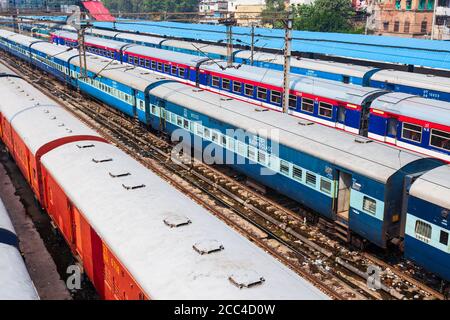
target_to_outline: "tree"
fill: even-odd
[[[300,5],[294,6],[294,29],[302,30],[326,32],[353,32],[354,30],[351,19],[355,14],[351,4],[351,0],[315,0],[312,4],[306,5]]]
[[[266,8],[262,11],[261,15],[262,19],[262,23],[265,25],[268,24],[275,28],[282,28],[283,26],[282,22],[278,20],[275,19],[277,18],[281,18],[285,16],[286,16],[285,9],[285,4],[284,0],[266,0]]]

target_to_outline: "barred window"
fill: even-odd
[[[266,100],[267,98],[267,89],[259,87],[257,89],[257,98],[261,100]]]
[[[450,151],[450,133],[435,129],[431,129],[431,132],[430,145],[444,150]]]
[[[253,85],[247,84],[245,84],[245,92],[244,92],[246,96],[253,96],[254,92],[254,88]]]
[[[256,161],[256,148],[251,146],[249,146],[248,149],[248,158],[254,161]]]
[[[306,174],[306,184],[307,184],[314,187],[316,186],[316,175],[313,173],[307,171]]]
[[[241,82],[235,81],[233,81],[233,92],[238,93],[240,93],[242,88],[242,86]]]
[[[219,87],[220,85],[220,78],[216,76],[212,76],[212,86],[215,87]]]
[[[418,220],[417,222],[416,220],[415,230],[415,234],[416,238],[427,243],[431,240],[431,237],[432,229],[431,225],[425,222]]]
[[[189,129],[190,125],[189,127],[189,120],[184,119],[184,121],[183,125],[185,129]]]
[[[225,146],[227,145],[227,137],[224,135],[222,135],[222,145]]]
[[[182,117],[178,116],[177,117],[177,125],[181,127],[182,127],[183,123],[183,121]]]
[[[445,231],[441,230],[440,233],[440,243],[447,246],[448,244],[449,237],[449,233]]]
[[[242,142],[238,142],[238,153],[245,157],[249,156],[248,155],[248,150],[247,146],[243,143]]]
[[[283,160],[280,160],[280,172],[286,175],[289,175],[290,173],[290,167],[288,162]]]
[[[222,79],[222,89],[226,90],[230,90],[230,80],[228,79]]]
[[[402,138],[412,141],[420,143],[422,139],[422,127],[418,125],[407,123],[403,123],[402,134]]]
[[[182,67],[178,68],[178,76],[180,77],[184,77],[185,73],[185,68],[180,68]]]
[[[196,126],[196,134],[200,136],[202,136],[203,130],[203,129],[202,125],[197,123]]]
[[[158,62],[157,65],[157,71],[163,72],[162,71],[162,63]]]
[[[157,65],[156,61],[151,61],[151,67],[154,71],[156,69],[156,65]]]
[[[328,179],[321,178],[320,183],[320,189],[321,191],[326,193],[331,194],[331,185],[332,187],[331,181],[327,180]]]
[[[210,139],[214,142],[218,142],[219,138],[219,134],[218,133],[213,131],[212,133],[212,137],[211,135],[212,139]]]
[[[373,199],[366,196],[364,196],[363,199],[363,210],[367,212],[372,214],[376,214],[376,200]]]
[[[258,162],[262,164],[265,164],[266,162],[266,153],[263,151],[259,150],[258,153]]]
[[[281,92],[272,90],[271,93],[271,102],[275,104],[281,104]]]
[[[210,139],[210,131],[209,129],[205,127],[204,130],[204,136],[206,139]]]
[[[177,67],[176,66],[172,66],[171,69],[172,76],[173,75],[177,75]]]
[[[293,168],[293,173],[292,175],[293,179],[300,181],[302,180],[303,173],[302,169],[294,165]]]
[[[170,65],[166,64],[164,64],[164,73],[168,73],[169,75],[170,71],[170,67],[171,69]]]
[[[324,116],[322,117],[332,118],[332,113],[333,107],[331,104],[323,102],[320,102],[319,105],[319,115]]]
[[[296,95],[294,95],[290,94],[289,97],[289,109],[296,110],[296,105],[297,99]]]
[[[301,109],[301,110],[309,113],[313,113],[314,111],[314,101],[311,99],[306,98],[302,98]]]

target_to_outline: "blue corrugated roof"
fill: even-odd
[[[450,69],[450,42],[442,41],[380,36],[298,31],[294,31],[292,47],[294,51],[308,52],[367,60],[381,61],[390,63],[409,64],[434,68]],[[134,22],[128,22],[124,19],[114,25],[120,30],[145,32],[159,35],[186,38],[209,41],[225,41],[225,26],[220,25],[195,24],[172,22],[154,22],[150,21]],[[284,31],[280,29],[256,28],[255,30],[258,47],[274,49],[282,49],[284,44]],[[249,27],[233,27],[234,38],[250,44],[251,39]],[[111,28],[114,24],[103,22],[95,22],[94,26]]]

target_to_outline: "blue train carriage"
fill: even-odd
[[[2,47],[7,51],[19,58],[30,62],[29,47],[30,45],[37,42],[42,42],[42,40],[38,40],[33,38],[5,30],[0,30],[0,39],[2,39]]]
[[[431,271],[450,283],[450,244],[449,240],[450,226],[450,166],[446,165],[430,171],[424,174],[413,183],[409,190],[408,206],[407,215],[404,246],[405,257],[413,261]]]
[[[385,93],[384,90],[368,88],[321,79],[297,75],[290,75],[290,84],[289,114],[356,134],[367,135],[370,104],[375,98]],[[202,64],[200,71],[204,71],[200,83],[200,87],[234,98],[257,104],[261,106],[282,111],[282,90],[283,76],[282,72],[243,65],[238,69],[222,69],[226,66],[224,62],[216,63],[207,62]]]
[[[211,44],[205,43],[185,41],[172,39],[163,39],[160,43],[160,48],[162,49],[189,54],[205,57],[206,56],[210,58],[210,59],[227,60],[228,56],[227,49],[225,46],[219,46]],[[235,54],[241,50],[238,49],[233,49],[233,54]]]
[[[381,88],[390,91],[407,93],[420,96],[425,98],[445,101],[450,102],[450,78],[446,77],[441,77],[428,74],[412,73],[403,71],[389,70],[380,70],[371,76],[369,84],[372,87]]]
[[[349,64],[313,59],[292,57],[290,73],[309,76],[351,84],[363,86],[368,86],[371,75],[379,70],[378,68]],[[283,71],[284,59],[282,55],[257,51],[253,54],[253,65],[259,67],[273,69]],[[243,50],[235,53],[234,58],[236,62],[251,65],[251,51]]]
[[[409,174],[431,169],[442,164],[432,159],[425,158],[362,138],[305,121],[296,119],[287,115],[260,108],[250,107],[238,101],[224,99],[205,91],[194,90],[179,83],[164,83],[149,91],[152,115],[154,119],[152,126],[159,129],[163,120],[165,131],[172,133],[179,128],[194,139],[194,149],[206,151],[209,160],[219,154],[219,159],[228,159],[227,163],[242,173],[314,210],[329,219],[338,221],[353,233],[381,247],[386,247],[387,241],[400,237],[402,196],[397,190],[402,190],[404,177]],[[243,130],[247,133],[242,137],[236,130]],[[272,134],[280,134],[273,139]],[[210,153],[213,145],[214,152]]]
[[[427,99],[412,95],[401,93],[389,93],[374,100],[370,113],[369,122],[369,131],[368,136],[373,139],[398,146],[407,149],[450,162],[450,103],[442,101]]]

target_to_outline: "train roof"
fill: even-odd
[[[86,28],[86,33],[89,34],[102,37],[103,36],[112,37],[112,38],[121,33],[120,31],[114,31],[106,30],[95,28],[88,28],[87,30]]]
[[[327,299],[326,295],[213,215],[162,179],[115,146],[99,142],[86,142],[94,147],[79,149],[76,143],[67,144],[51,151],[42,157],[42,162],[59,185],[67,194],[89,223],[151,299]],[[262,277],[266,280],[261,285],[240,289],[229,281],[230,276],[251,281]],[[215,247],[220,245],[224,247],[223,251],[200,255],[194,247]],[[192,222],[187,225],[171,228],[165,222],[188,219]],[[113,179],[112,174],[131,173],[127,176]],[[104,159],[107,157],[110,161],[95,163],[92,159]],[[124,187],[143,185],[143,187],[128,190]]]
[[[426,201],[437,205],[443,208],[450,210],[450,165],[446,165],[434,169],[427,172],[418,178],[412,185],[409,192],[413,197],[419,198]]]
[[[393,92],[381,96],[375,99],[372,103],[371,107],[382,111],[395,114],[431,122],[450,126],[450,103],[443,101],[428,99],[413,95],[397,92]]]
[[[32,281],[24,264],[23,258],[17,248],[8,244],[0,243],[0,300],[37,300],[39,297]],[[14,228],[8,215],[8,213],[3,203],[0,198],[0,229],[5,229],[15,234]]]
[[[316,59],[301,58],[291,57],[291,68],[294,67],[302,68],[345,75],[363,78],[367,72],[374,70],[376,68],[365,66],[360,66],[352,64],[327,61]],[[272,63],[282,65],[284,64],[284,59],[283,55],[258,51],[254,52],[254,59],[259,61]],[[250,59],[252,51],[244,50],[236,53],[235,57],[246,59]]]
[[[99,137],[98,133],[90,129],[69,113],[59,106],[54,101],[47,97],[38,90],[24,80],[16,78],[11,78],[0,78],[0,95],[2,98],[0,101],[0,111],[3,115],[12,125],[14,129],[21,137],[27,146],[34,155],[39,148],[48,143],[61,138],[73,136],[94,136]]]
[[[105,39],[93,36],[85,36],[85,43],[90,43],[103,48],[111,48],[117,51],[118,51],[125,45],[127,45],[125,43],[113,40]],[[76,33],[65,31],[56,31],[51,33],[57,36],[76,41],[78,41],[78,37]]]
[[[421,88],[424,89],[433,90],[450,93],[450,78],[437,76],[430,74],[411,73],[409,72],[393,70],[380,70],[374,74],[371,78],[371,80],[385,82],[402,85]]]
[[[334,81],[294,74],[290,74],[290,86],[291,90],[301,91],[307,93],[359,105],[363,104],[367,98],[385,91],[379,89],[342,83]],[[226,68],[226,63],[220,61],[216,63],[210,62],[201,65],[203,69],[238,78],[245,79],[259,83],[263,83],[281,88],[283,83],[283,73],[279,71],[245,65],[241,65],[238,69],[234,68]],[[222,67],[227,69],[222,71]]]
[[[279,132],[279,140],[280,144],[311,155],[315,157],[360,174],[385,184],[389,177],[406,165],[425,158],[421,155],[377,142],[321,125],[299,119],[286,114],[266,109],[257,108],[249,104],[234,100],[222,101],[219,96],[203,91],[199,92],[177,83],[165,83],[150,91],[150,93],[187,108],[196,113],[201,113],[233,126],[258,135],[267,139],[271,139],[270,132]]]
[[[206,53],[219,54],[217,55],[227,56],[227,49],[226,47],[209,44],[208,43],[194,42],[185,41],[172,39],[166,39],[168,40],[163,40],[162,45],[191,50],[198,51],[198,47],[202,51]],[[234,48],[233,52],[239,50],[235,49]]]
[[[131,47],[124,50],[125,52],[139,55],[143,56],[147,56],[159,59],[171,61],[177,63],[186,65],[194,67],[201,61],[207,58],[194,55],[177,52],[160,49],[149,47],[137,45]]]
[[[159,37],[154,37],[137,34],[133,33],[129,33],[121,32],[116,37],[116,39],[127,39],[131,41],[139,43],[140,42],[150,43],[154,45],[159,45],[159,43],[165,38]]]

